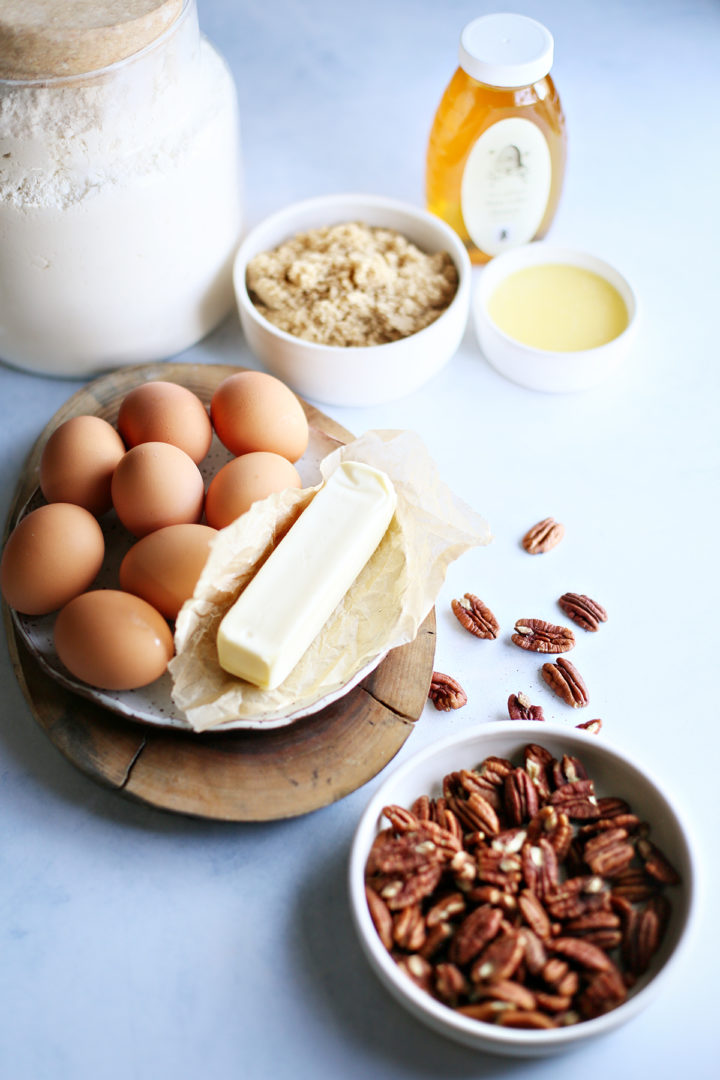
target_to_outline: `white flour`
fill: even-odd
[[[241,232],[241,193],[235,89],[224,62],[207,42],[199,39],[194,21],[185,19],[170,40],[99,77],[40,85],[0,83],[0,357],[17,366],[58,375],[83,375],[125,364],[169,357],[202,338],[232,306],[231,263]]]

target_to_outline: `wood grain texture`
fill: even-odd
[[[319,712],[286,727],[267,731],[214,732],[202,735],[160,729],[128,721],[64,689],[43,672],[18,637],[9,610],[4,605],[4,619],[12,663],[35,720],[65,757],[93,779],[141,802],[170,811],[224,821],[261,821],[298,816],[336,801],[370,780],[393,758],[409,736],[426,702],[432,673],[435,641],[435,616],[431,611],[413,642],[391,651],[377,669],[344,697]],[[224,365],[192,365],[161,363],[122,369],[96,380],[70,398],[44,429],[29,457],[9,517],[9,526],[36,487],[41,449],[52,430],[69,417],[91,412],[114,423],[122,397],[137,384],[157,378],[188,385],[207,405],[215,387],[228,375],[242,369]],[[309,422],[344,442],[353,435],[308,403],[302,402]]]

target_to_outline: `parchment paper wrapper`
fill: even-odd
[[[449,564],[469,548],[489,543],[491,536],[487,522],[447,489],[419,436],[407,431],[371,431],[328,455],[320,465],[325,480],[343,460],[361,461],[385,471],[395,486],[398,499],[396,512],[383,540],[325,626],[286,680],[274,690],[264,691],[223,671],[217,660],[216,638],[219,623],[231,605],[320,487],[286,491],[254,504],[246,514],[218,533],[192,599],[186,601],[177,618],[175,634],[176,655],[170,664],[174,703],[184,710],[194,729],[200,732],[237,718],[270,720],[307,708],[348,684],[357,673],[388,650],[411,641],[436,600]]]

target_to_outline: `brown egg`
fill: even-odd
[[[254,451],[269,451],[280,455],[292,462],[298,461],[307,447],[309,435],[307,420],[299,400],[282,381],[266,373],[253,371],[245,371],[231,375],[218,386],[211,400],[211,416],[213,425],[220,440],[233,454],[240,455]]]
[[[224,528],[248,510],[253,503],[285,488],[302,488],[302,482],[297,470],[286,458],[274,453],[260,451],[245,454],[234,459],[221,468],[211,482],[206,497],[205,512],[208,523],[216,529]]]
[[[126,395],[121,404],[118,417],[118,428],[129,449],[143,442],[164,442],[180,447],[197,465],[207,455],[212,439],[212,428],[208,414],[200,399],[186,387],[174,383],[162,381],[152,381],[136,387]]]
[[[125,454],[114,472],[111,487],[113,504],[123,525],[138,538],[167,525],[198,522],[202,516],[204,496],[204,483],[198,467],[184,451],[173,445],[161,442],[147,442],[134,447]]]
[[[43,449],[40,464],[40,486],[46,501],[73,503],[82,506],[98,517],[109,510],[112,504],[110,487],[113,471],[125,452],[125,445],[116,430],[104,419],[89,414],[68,419],[52,433]]]
[[[84,593],[68,603],[57,616],[54,631],[55,646],[60,660],[76,678],[94,687],[107,690],[128,690],[147,685],[163,674],[174,651],[172,634],[166,622],[156,609],[139,597],[117,590],[97,590]]]
[[[22,519],[8,538],[0,564],[0,588],[7,603],[18,612],[29,615],[43,615],[58,609],[91,585],[102,565],[105,548],[102,530],[93,515],[82,507],[66,503],[53,503],[38,508]]]
[[[211,541],[217,534],[215,529],[201,524],[178,524],[159,529],[140,540],[126,553],[119,570],[119,580],[122,589],[143,598],[167,618],[175,619],[184,601],[192,596],[195,585],[207,560]]]

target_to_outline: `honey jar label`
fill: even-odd
[[[461,188],[461,208],[466,229],[474,244],[487,255],[496,255],[509,248],[531,241],[537,232],[545,214],[551,189],[552,168],[550,151],[544,135],[537,125],[526,119],[508,117],[492,125],[478,138],[471,150],[464,169]]]

